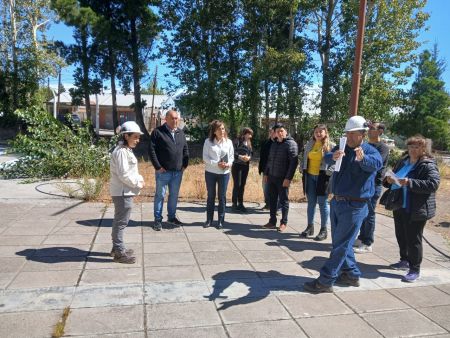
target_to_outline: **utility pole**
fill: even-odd
[[[155,66],[155,72],[152,87],[153,93],[152,97],[151,112],[151,121],[152,122],[154,118],[154,104],[156,88],[157,74],[157,66]],[[155,128],[157,127],[156,118],[155,120]],[[152,129],[151,127],[151,123],[150,124],[150,129]]]
[[[353,67],[352,82],[351,94],[349,111],[349,115],[353,116],[357,115],[358,111],[359,92],[360,88],[361,68],[361,64],[363,47],[363,43],[365,28],[365,20],[366,8],[367,0],[360,0],[358,23],[358,28],[356,42],[355,58]]]
[[[60,99],[61,85],[61,68],[59,68],[58,79],[57,97],[57,114],[59,114]]]

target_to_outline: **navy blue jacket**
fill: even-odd
[[[354,198],[369,199],[375,194],[375,177],[377,173],[382,167],[383,163],[379,151],[367,143],[363,143],[361,146],[364,153],[363,161],[356,161],[356,152],[346,144],[345,151],[345,156],[343,156],[340,171],[333,173],[331,181],[331,192],[336,195]],[[330,152],[325,155],[325,161],[329,164],[335,163],[332,158],[334,152],[340,148],[337,146]]]

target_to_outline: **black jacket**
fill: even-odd
[[[265,175],[292,180],[293,177],[298,164],[298,147],[296,141],[291,137],[289,136],[281,142],[274,142],[271,146],[268,159],[267,165],[265,169]]]
[[[407,176],[410,182],[407,195],[407,210],[411,215],[411,221],[421,221],[430,219],[434,217],[436,213],[436,202],[435,193],[439,187],[440,179],[440,175],[434,159],[428,158],[424,158],[419,160]],[[393,170],[395,173],[403,166],[403,162],[410,157],[409,156],[405,156],[398,161]],[[384,185],[387,187],[391,187],[385,180]]]
[[[240,159],[239,160],[239,155],[246,155],[251,157],[253,153],[251,149],[246,145],[244,144],[243,140],[239,139],[238,139],[233,142],[234,150],[234,160],[233,165],[240,165],[249,166],[250,162],[246,162]]]
[[[275,142],[270,138],[264,142],[261,146],[260,155],[260,159],[258,167],[258,171],[260,175],[261,174],[264,173],[267,163],[270,151],[271,145]]]
[[[166,124],[154,129],[151,134],[149,152],[150,159],[153,165],[156,170],[163,168],[168,171],[179,170],[188,166],[189,157],[188,148],[184,132],[179,129],[176,130],[175,135],[175,141],[166,125]]]

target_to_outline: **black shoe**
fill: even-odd
[[[243,205],[239,205],[238,208],[238,210],[244,213],[248,212],[247,211],[247,208]]]
[[[345,286],[351,286],[358,287],[360,286],[360,282],[359,278],[354,278],[350,277],[347,273],[342,273],[336,280],[336,284],[337,284]]]
[[[168,223],[175,225],[177,227],[181,226],[182,225],[184,224],[179,220],[177,216],[176,216],[173,218],[168,220]]]
[[[326,239],[327,239],[327,230],[320,230],[319,234],[313,239],[316,241],[322,241]]]
[[[222,221],[218,221],[216,228],[218,229],[222,229],[223,227],[223,222]]]
[[[132,249],[125,249],[125,251],[124,251],[126,255],[132,256],[134,254],[134,250]],[[113,257],[114,257],[117,251],[113,248],[110,253],[110,256]],[[118,253],[120,253],[119,251]]]
[[[300,235],[301,238],[306,238],[310,236],[313,236],[314,232],[314,226],[312,225],[308,225],[307,227]]]
[[[124,252],[122,253],[116,253],[113,258],[114,262],[126,264],[133,264],[136,262],[136,258],[134,256],[128,255]]]
[[[211,220],[207,220],[204,224],[203,226],[204,228],[208,228],[212,225],[212,221]]]
[[[306,291],[313,293],[332,293],[333,291],[333,287],[324,285],[319,282],[318,279],[316,279],[314,280],[309,282],[305,282],[303,285],[303,289]]]
[[[162,229],[162,222],[160,221],[155,221],[153,227],[154,230],[157,231],[161,231]]]
[[[233,204],[232,207],[231,206],[233,212],[239,212],[240,210],[238,206],[236,205],[238,204]]]

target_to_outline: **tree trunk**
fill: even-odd
[[[87,26],[80,27],[81,52],[82,72],[83,73],[82,80],[82,85],[84,96],[86,110],[87,118],[91,123],[92,121],[90,99],[89,94],[90,96],[89,72],[90,65],[88,51],[88,39]]]
[[[140,84],[141,74],[141,69],[139,57],[139,51],[137,31],[136,23],[136,19],[132,18],[130,21],[131,35],[131,41],[130,39],[131,47],[131,51],[133,80],[133,84],[135,104],[134,109],[137,123],[140,127],[146,138],[148,138],[149,134],[145,126],[142,110],[143,110],[142,102],[141,97],[141,88]]]
[[[15,111],[19,106],[19,90],[18,85],[19,87],[18,69],[17,46],[16,47],[17,39],[16,14],[15,1],[9,0],[10,21],[11,37],[11,50],[12,54],[11,56],[13,65],[12,80],[12,86],[11,90],[12,94],[12,111]]]
[[[116,72],[115,57],[111,42],[108,45],[108,55],[109,71],[111,79],[111,84],[112,102],[112,106],[113,124],[114,132],[115,134],[119,124],[117,110],[117,102],[116,95],[117,95],[115,79],[116,77]]]

